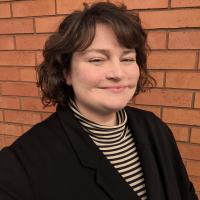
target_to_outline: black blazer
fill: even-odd
[[[136,194],[128,184],[110,163],[88,135],[82,128],[70,109],[58,105],[57,111],[44,121],[36,125],[14,142],[11,146],[3,148],[0,152],[0,200],[103,200],[139,200]],[[132,130],[138,152],[143,167],[147,190],[148,200],[188,200],[197,199],[192,183],[190,182],[172,134],[168,127],[157,117],[153,113],[134,108],[126,107],[126,111],[128,116],[128,124]]]

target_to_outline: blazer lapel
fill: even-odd
[[[159,172],[159,168],[156,162],[156,158],[151,148],[149,139],[147,137],[148,134],[150,134],[148,129],[144,125],[145,123],[143,118],[137,115],[141,113],[138,113],[133,111],[133,107],[131,110],[127,106],[126,110],[128,117],[128,123],[133,133],[134,140],[136,141],[136,147],[138,151],[143,169],[144,176],[146,184],[147,193],[148,199],[153,200],[165,200],[165,196],[161,179]]]
[[[111,164],[88,135],[83,129],[78,121],[73,115],[71,109],[67,107],[63,107],[59,105],[57,108],[57,113],[67,136],[76,154],[82,165],[93,170],[94,170],[97,184],[103,189],[112,200],[140,200],[136,194],[128,184]]]

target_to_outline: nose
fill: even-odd
[[[123,76],[123,72],[122,67],[120,61],[114,61],[110,63],[110,66],[108,66],[108,70],[106,74],[106,78],[109,79],[117,80],[121,80]]]

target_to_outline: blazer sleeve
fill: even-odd
[[[192,199],[193,200],[199,200],[197,194],[196,195],[194,187],[192,183],[193,182],[188,183],[190,184],[190,189],[189,189]]]
[[[4,147],[0,152],[0,200],[28,200],[26,199],[32,200],[31,189],[30,184],[28,180],[27,175],[20,161],[17,157],[14,152],[11,151],[9,147]]]
[[[175,156],[174,157],[173,159],[175,164],[180,165],[176,168],[179,169],[182,171],[181,175],[182,173],[182,178],[188,183],[189,199],[194,200],[198,200],[198,197],[196,193],[195,194],[195,190],[193,184],[189,179],[187,172],[187,171],[184,164],[183,163],[182,158],[181,156],[177,145],[175,139],[171,130],[166,124],[167,123],[163,123],[169,134],[168,137],[169,135],[169,140],[171,144],[170,147],[171,145],[171,155]]]
[[[17,200],[17,199],[11,196],[5,192],[0,189],[0,200]]]

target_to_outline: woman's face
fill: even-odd
[[[96,34],[94,39],[92,43],[85,51],[81,52],[75,52],[72,57],[71,66],[71,70],[69,74],[65,74],[66,83],[69,85],[72,85],[75,96],[75,101],[79,109],[82,113],[86,112],[92,112],[101,115],[109,114],[114,113],[119,110],[125,107],[130,100],[134,94],[139,76],[139,70],[138,66],[136,62],[136,54],[134,49],[128,49],[120,46],[114,33],[109,25],[102,24],[98,24],[96,28]]]

